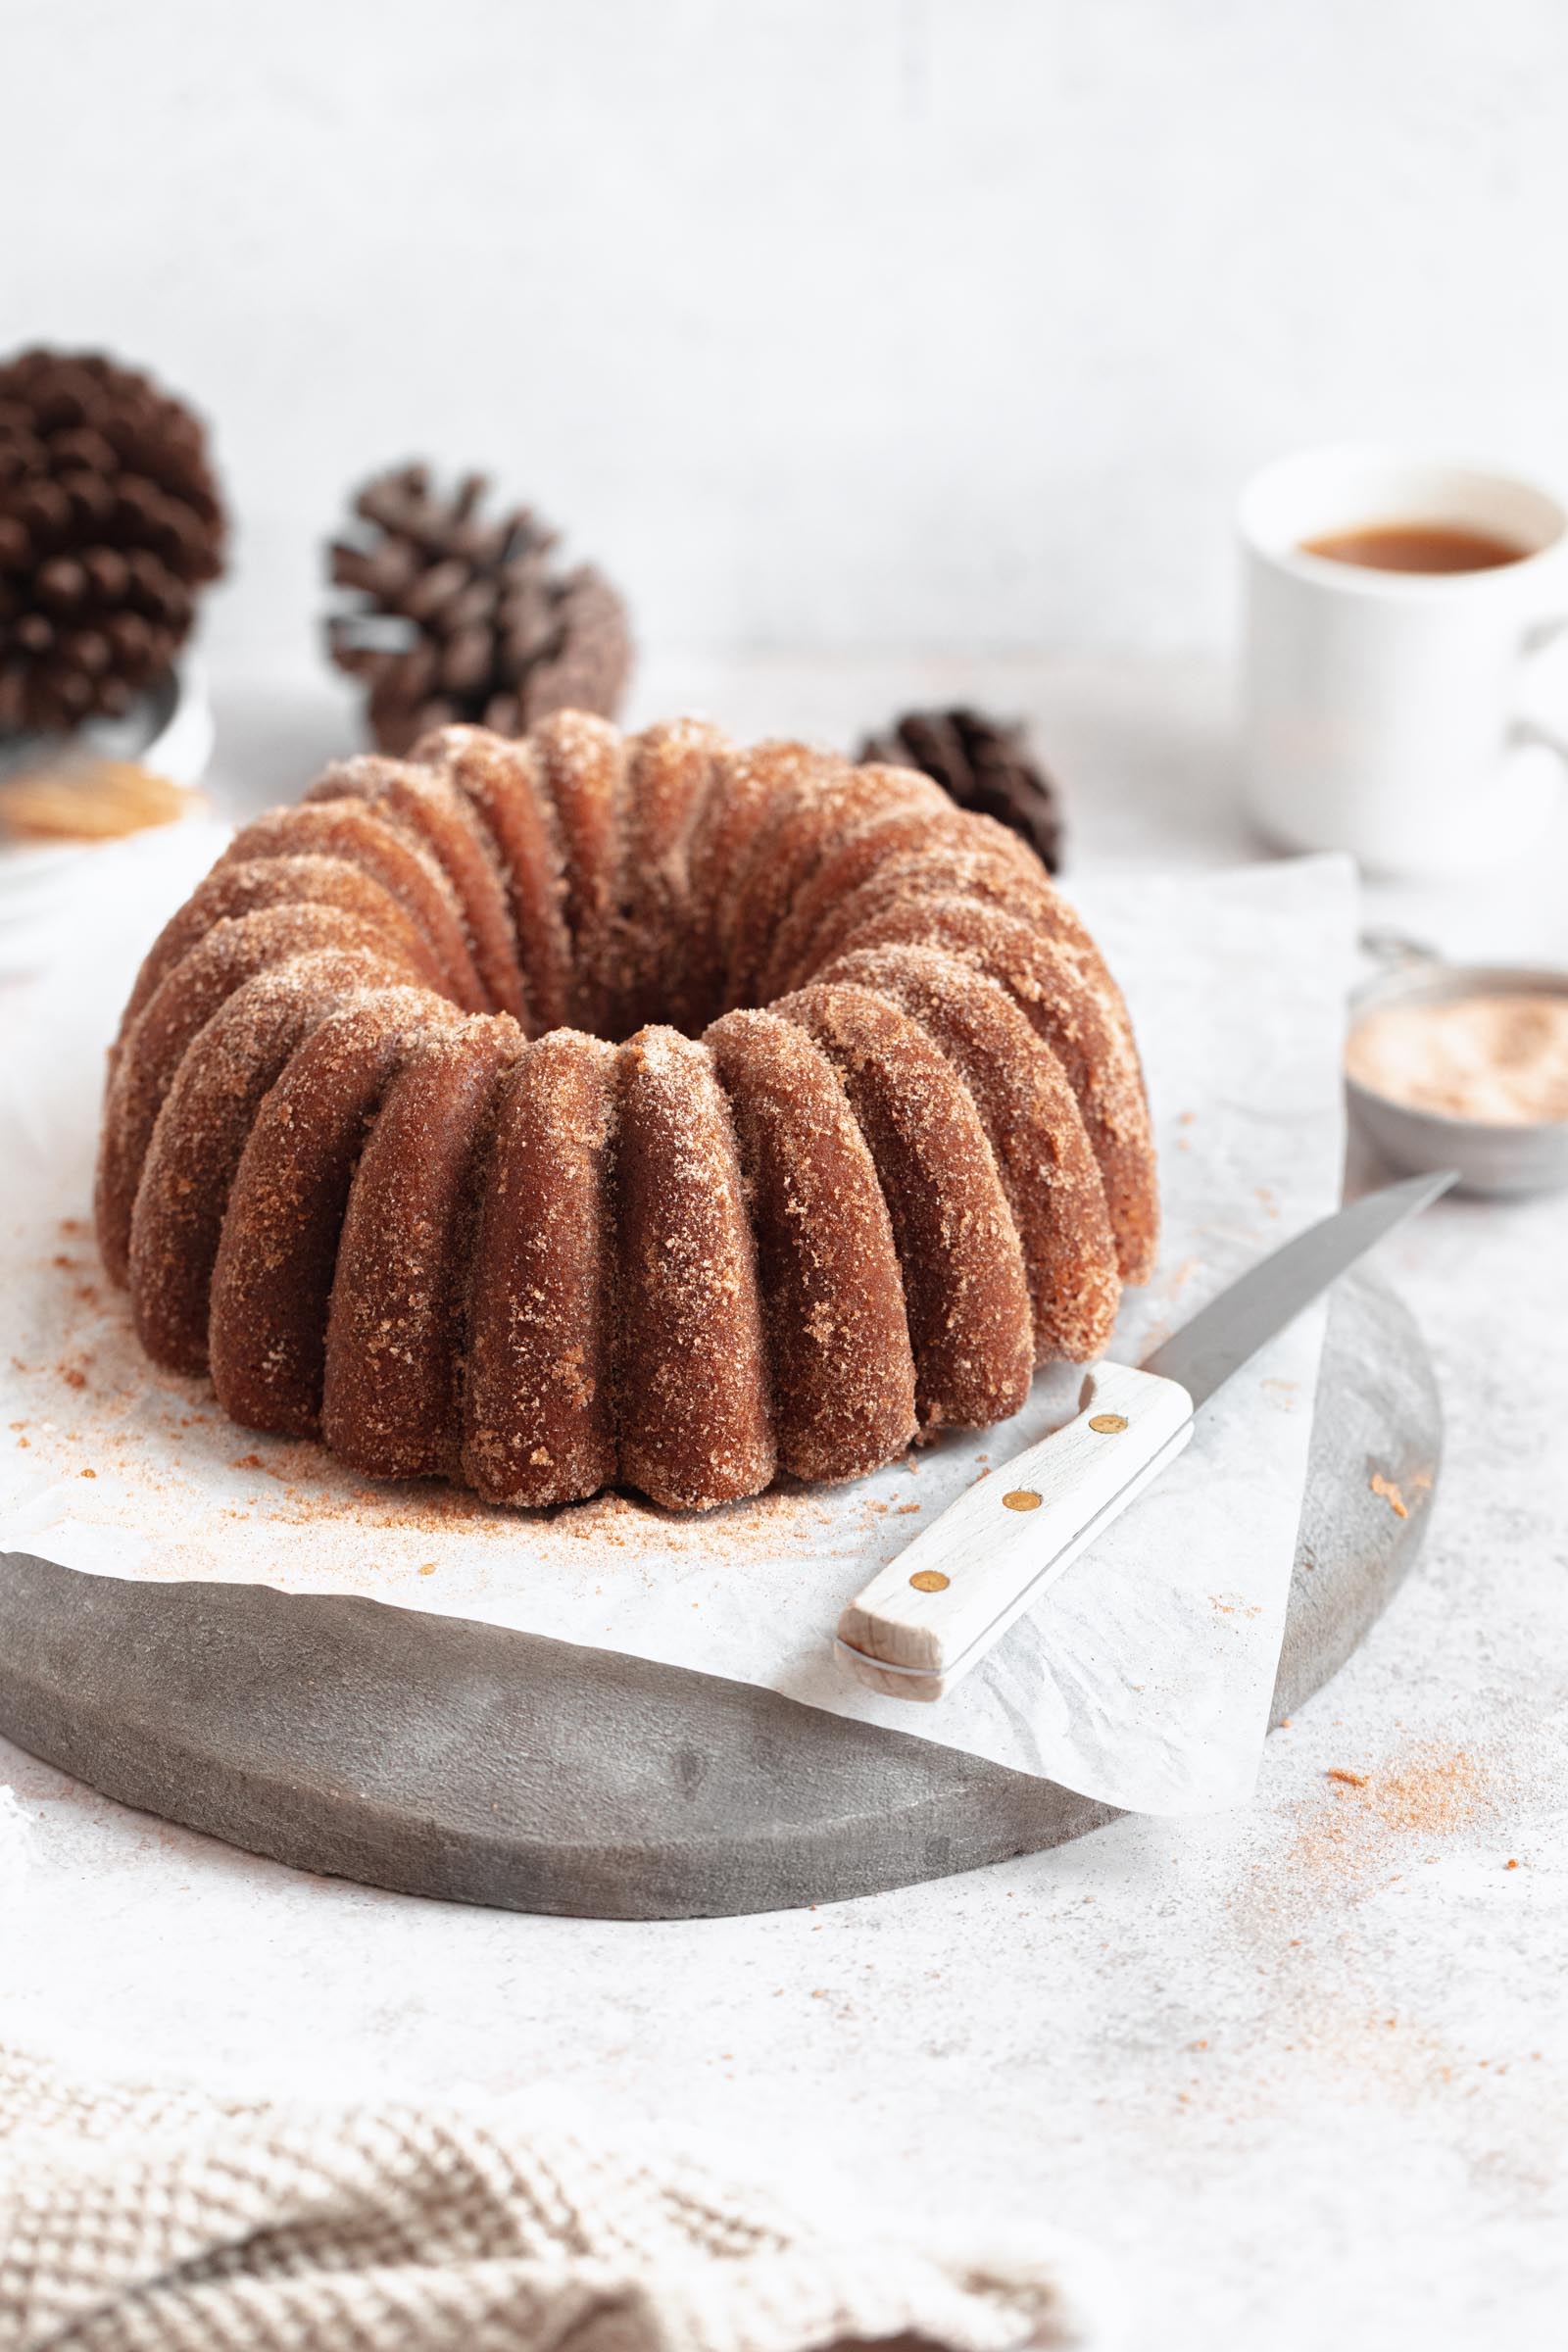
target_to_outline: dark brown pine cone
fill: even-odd
[[[357,493],[352,512],[365,528],[330,545],[330,578],[360,600],[328,616],[326,641],[334,663],[367,682],[369,729],[379,750],[400,755],[432,726],[475,721],[506,735],[521,735],[550,712],[570,707],[613,717],[629,675],[632,650],[625,608],[608,579],[592,565],[561,572],[550,565],[557,535],[521,507],[488,520],[481,511],[490,485],[484,475],[467,475],[449,496],[434,489],[428,467],[415,463],[383,472]]]
[[[1028,841],[1051,873],[1060,870],[1064,825],[1056,787],[1027,754],[1023,726],[1001,723],[967,709],[906,712],[885,735],[867,739],[858,755],[861,762],[876,761],[914,767],[940,782],[959,806],[1004,823]]]
[[[122,711],[138,692],[166,676],[194,620],[197,589],[221,570],[226,523],[200,420],[149,378],[103,356],[32,349],[0,366],[0,729],[64,730],[93,715]]]

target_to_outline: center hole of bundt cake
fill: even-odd
[[[665,1027],[696,1043],[725,1011],[760,1009],[783,989],[765,984],[767,940],[758,935],[725,942],[714,922],[675,929],[666,937],[635,920],[624,904],[617,918],[605,926],[598,942],[574,936],[569,1009],[563,1020],[531,1020],[533,1034],[554,1026],[572,1027],[612,1046],[622,1045],[647,1028]]]

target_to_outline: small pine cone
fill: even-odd
[[[32,349],[0,366],[0,729],[69,730],[93,715],[118,713],[167,674],[193,625],[197,590],[222,568],[225,519],[200,420],[143,373],[122,368],[104,356]]]
[[[1027,755],[1023,726],[1001,723],[969,710],[906,712],[883,737],[867,738],[858,755],[861,762],[876,761],[915,768],[938,781],[960,807],[991,817],[1010,827],[1028,842],[1051,873],[1059,871],[1062,858],[1063,825],[1058,793],[1051,779]]]
[[[381,752],[398,756],[430,729],[454,722],[480,723],[505,735],[521,735],[551,712],[567,707],[614,717],[629,674],[632,649],[624,604],[607,578],[592,565],[562,572],[549,563],[558,538],[525,508],[486,517],[487,477],[469,474],[448,495],[434,489],[428,467],[413,463],[377,475],[357,494],[352,510],[361,527],[329,547],[329,578],[357,599],[327,616],[327,647],[335,664],[365,681],[370,733]]]

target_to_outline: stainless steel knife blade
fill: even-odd
[[[1414,1178],[1368,1195],[1293,1238],[1232,1284],[1146,1359],[1143,1370],[1178,1382],[1200,1407],[1258,1349],[1284,1328],[1370,1248],[1456,1182],[1454,1170]]]

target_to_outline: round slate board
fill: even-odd
[[[853,1897],[1051,1846],[1113,1819],[1110,1807],[910,1736],[842,1719],[743,1684],[577,1645],[355,1598],[284,1595],[250,1585],[129,1583],[0,1554],[0,1733],[109,1795],[283,1862],[414,1893],[555,1914],[644,1919],[731,1914]],[[1296,1711],[1349,1656],[1414,1561],[1430,1510],[1441,1446],[1441,1414],[1429,1356],[1409,1314],[1387,1290],[1361,1274],[1335,1293],[1317,1397],[1311,1462],[1272,1720]],[[1376,1472],[1399,1487],[1409,1513],[1403,1519],[1368,1484]]]

